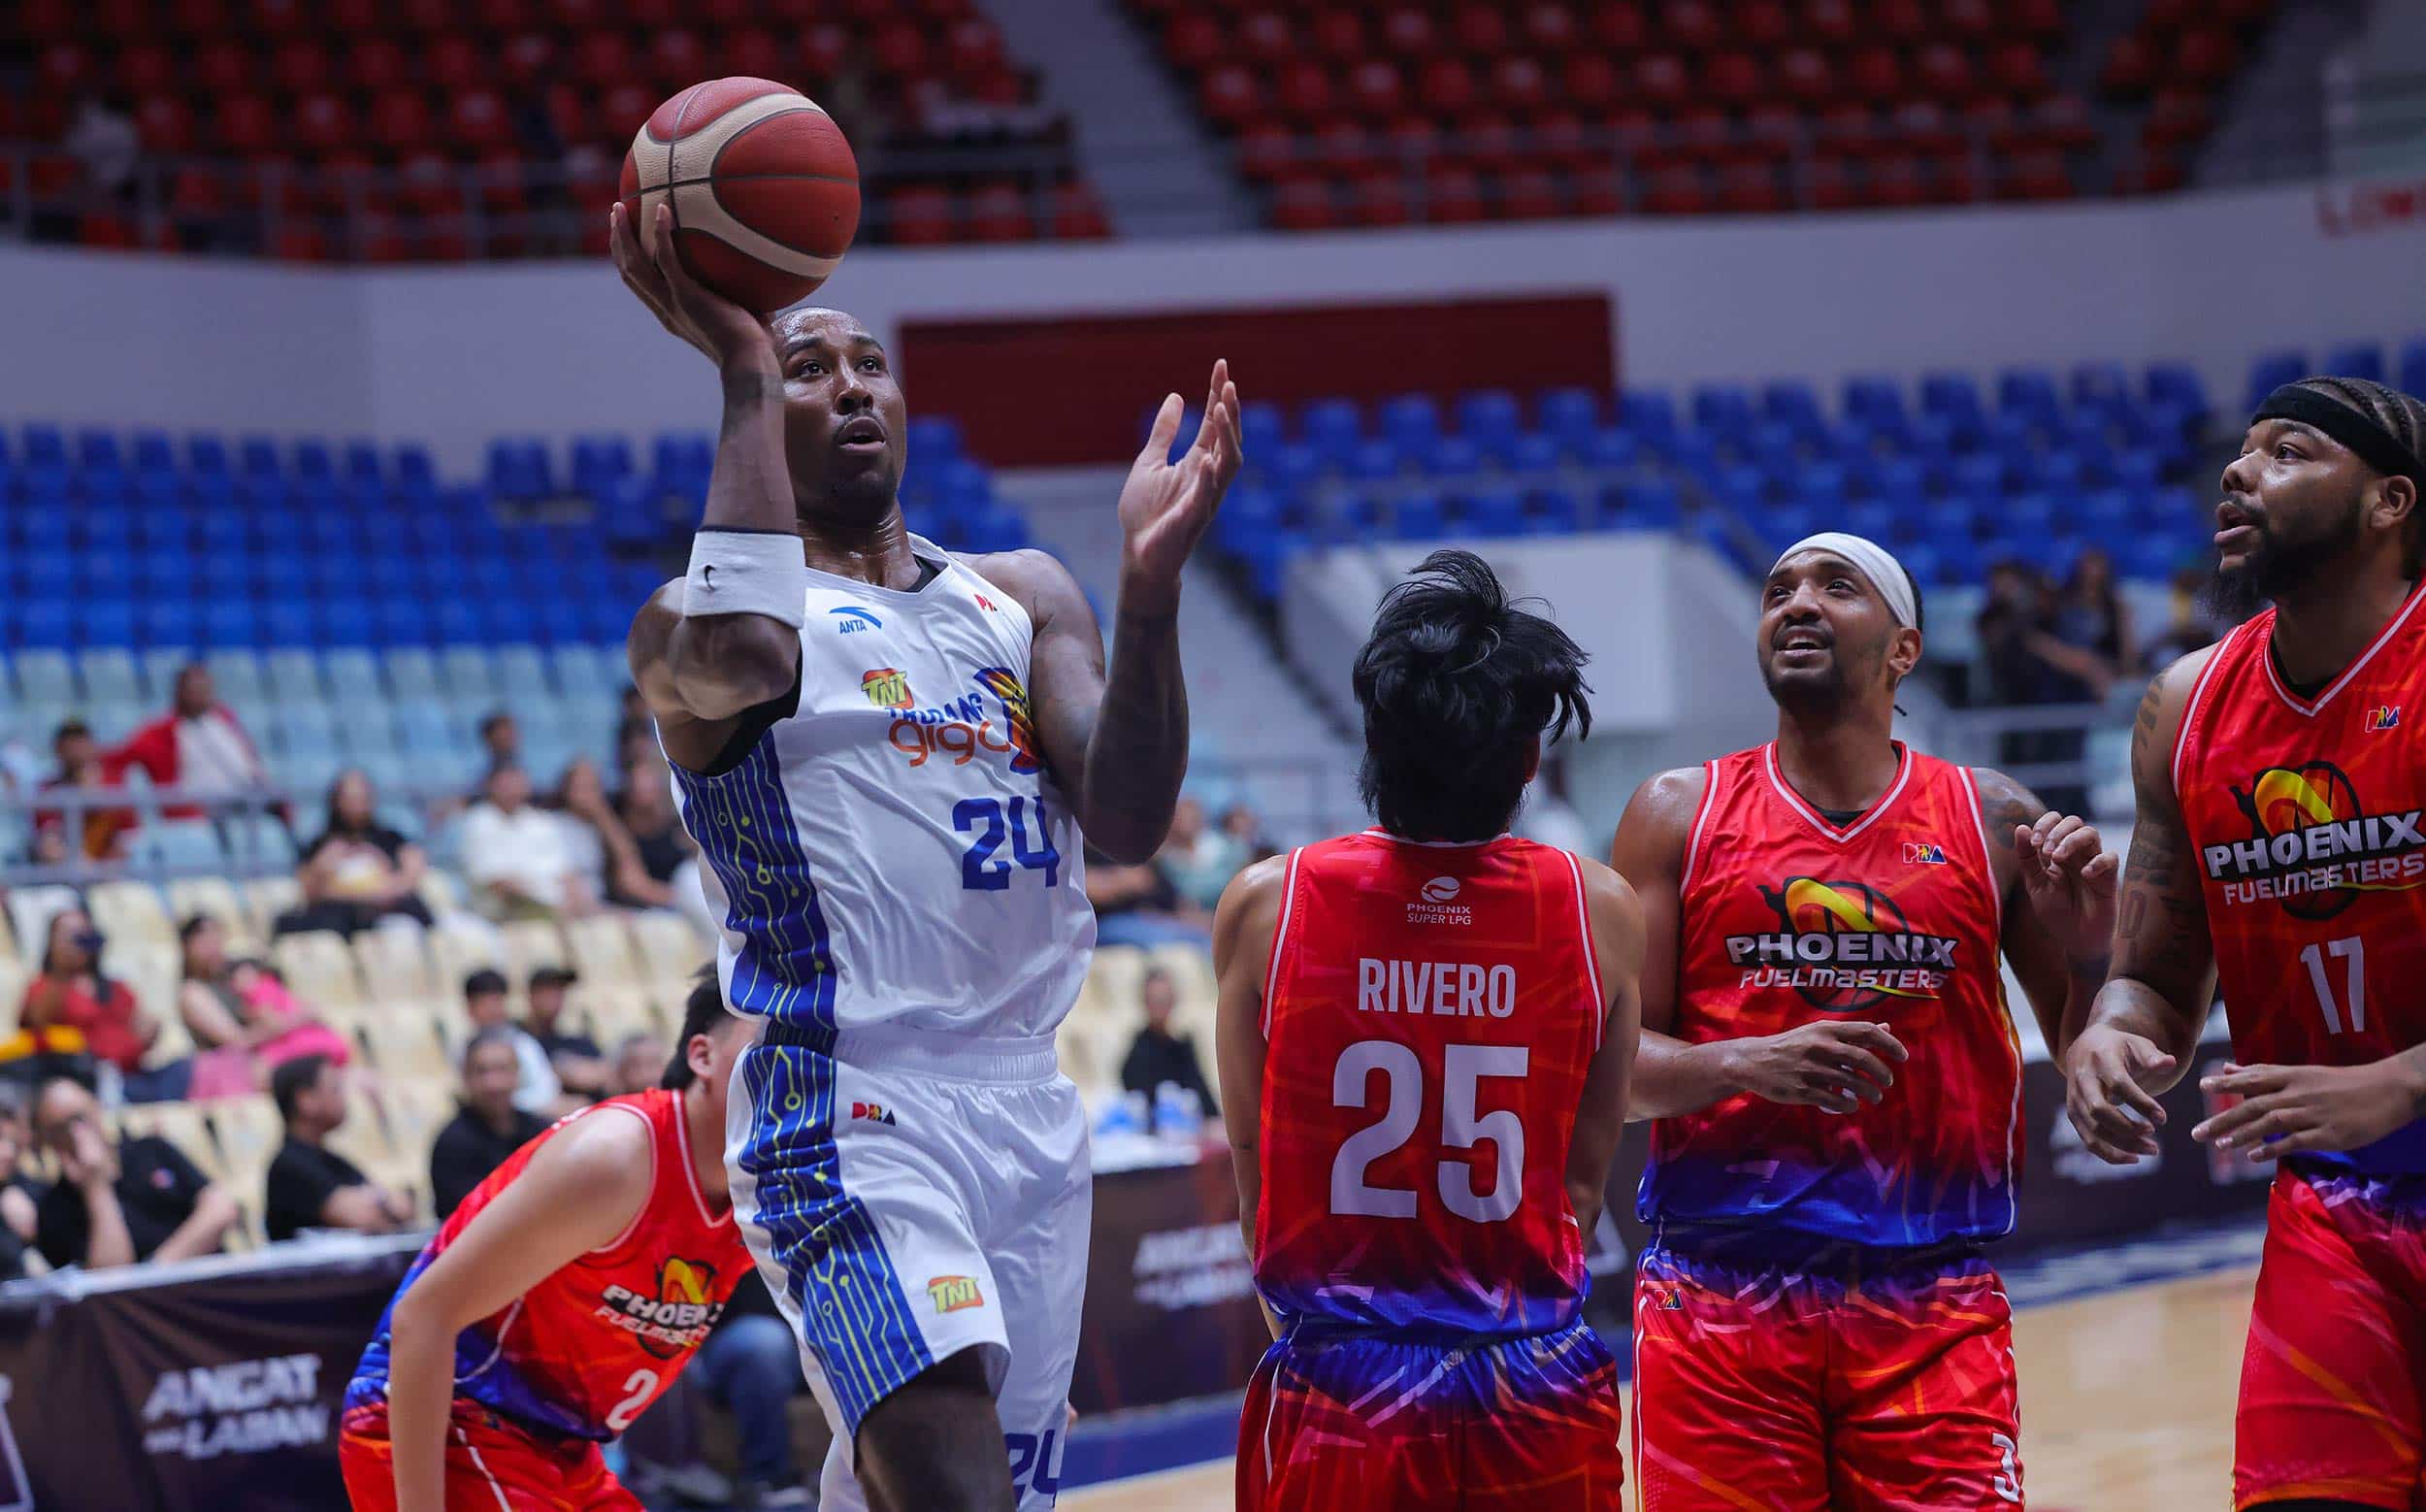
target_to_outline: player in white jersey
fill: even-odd
[[[1038,551],[956,559],[905,529],[899,502],[906,410],[880,345],[846,313],[802,308],[763,321],[699,287],[672,259],[669,219],[650,257],[618,208],[612,247],[626,281],[672,331],[718,363],[725,404],[720,441],[690,572],[643,607],[630,635],[631,669],[655,716],[723,930],[718,964],[732,1008],[766,1024],[736,1068],[726,1154],[744,1235],[802,1343],[812,1385],[837,1431],[819,1505],[915,1512],[1050,1507],[1056,1497],[1092,1211],[1083,1107],[1056,1067],[1052,1037],[1086,973],[1095,927],[1081,883],[1081,837],[1114,858],[1143,861],[1164,838],[1185,769],[1187,714],[1175,623],[1181,569],[1240,464],[1236,391],[1219,363],[1193,449],[1169,464],[1182,405],[1168,396],[1117,504],[1124,547],[1111,666],[1088,601],[1064,567]]]

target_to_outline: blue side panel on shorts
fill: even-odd
[[[746,1220],[764,1230],[786,1273],[788,1290],[799,1307],[803,1336],[816,1352],[851,1433],[876,1402],[934,1364],[874,1221],[861,1200],[843,1192],[834,1131],[836,1062],[816,1049],[790,1043],[761,1043],[745,1053],[737,1069],[757,1117],[736,1160],[755,1183],[757,1206]]]
[[[706,776],[672,768],[684,794],[684,819],[730,903],[725,927],[744,937],[726,987],[733,1009],[799,1027],[821,1049],[831,1049],[835,1028],[835,979],[830,937],[807,854],[797,828],[771,732],[763,736],[736,768],[720,775]]]

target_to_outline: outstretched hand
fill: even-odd
[[[767,326],[757,315],[701,284],[683,265],[677,253],[672,209],[663,203],[641,213],[655,214],[653,252],[642,246],[636,224],[619,200],[610,210],[610,252],[625,285],[648,308],[667,331],[705,354],[721,371],[736,364],[763,360],[770,372],[775,371],[775,348]]]
[[[1124,602],[1155,610],[1175,603],[1182,568],[1210,522],[1243,460],[1238,395],[1224,359],[1215,363],[1201,424],[1192,446],[1175,464],[1168,459],[1184,409],[1176,393],[1165,397],[1117,502],[1123,534]]]
[[[2084,820],[2049,810],[2028,826],[2016,826],[2014,838],[2020,876],[2036,915],[2073,961],[2103,961],[2109,953],[2115,925],[2119,859],[2104,849],[2099,832]]]

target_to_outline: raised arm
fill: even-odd
[[[1581,862],[1588,916],[1599,973],[1598,988],[1604,1016],[1601,1041],[1590,1067],[1575,1123],[1564,1178],[1569,1200],[1587,1250],[1601,1217],[1608,1180],[1627,1115],[1628,1081],[1636,1058],[1641,1031],[1642,1004],[1638,983],[1646,951],[1643,906],[1623,877],[1588,860]]]
[[[1167,459],[1182,414],[1178,395],[1167,396],[1117,503],[1123,544],[1113,642],[1108,671],[1099,628],[1084,595],[1065,568],[1038,551],[1015,552],[981,560],[980,572],[1019,598],[1034,624],[1030,704],[1043,754],[1090,843],[1118,862],[1144,863],[1164,842],[1186,768],[1190,725],[1176,623],[1182,569],[1242,462],[1237,393],[1224,362],[1216,362],[1201,427],[1189,451],[1175,464]]]
[[[552,1272],[628,1229],[646,1198],[652,1170],[648,1132],[636,1120],[610,1113],[588,1115],[551,1138],[397,1300],[392,1314],[389,1403],[396,1497],[399,1512],[436,1512],[444,1505],[443,1452],[452,1390],[456,1338],[461,1330],[506,1306]]]
[[[1781,1035],[1687,1042],[1673,1035],[1684,877],[1691,828],[1708,782],[1705,769],[1684,767],[1646,779],[1626,805],[1613,844],[1611,866],[1631,885],[1639,902],[1644,941],[1640,978],[1641,1036],[1625,1116],[1633,1120],[1686,1115],[1747,1092],[1774,1101],[1816,1104],[1841,1113],[1864,1101],[1877,1102],[1895,1079],[1890,1063],[1905,1060],[1904,1048],[1883,1025],[1857,1020],[1811,1023]]]
[[[2003,903],[2002,950],[2028,998],[2051,1057],[2079,1031],[2107,976],[2115,913],[2116,858],[2105,851],[2099,832],[2081,817],[2054,813],[2030,789],[1992,769],[1975,769],[1983,828]]]
[[[724,575],[736,593],[749,581],[749,565],[788,546],[798,558],[798,529],[784,444],[782,373],[770,332],[755,315],[701,287],[676,257],[669,209],[658,206],[654,255],[642,249],[635,227],[619,205],[612,211],[611,250],[624,281],[671,333],[701,350],[717,365],[724,411],[700,532],[733,553]],[[790,623],[772,613],[718,609],[712,571],[696,593],[685,591],[689,578],[664,585],[640,609],[626,643],[631,670],[669,745],[686,765],[705,765],[720,747],[738,716],[790,691],[799,671],[798,604]]]
[[[2153,1126],[2166,1120],[2155,1097],[2173,1086],[2187,1066],[2213,996],[2214,960],[2195,855],[2173,785],[2172,761],[2191,689],[2214,648],[2185,656],[2152,679],[2135,720],[2131,752],[2137,816],[2120,886],[2115,937],[2108,980],[2096,996],[2083,1024],[2057,1049],[2066,1077],[2068,1113],[2085,1147],[2112,1164],[2129,1164],[2158,1149]]]
[[[1213,933],[1213,953],[1218,984],[1216,1048],[1223,1097],[1223,1116],[1232,1153],[1233,1173],[1240,1199],[1240,1223],[1250,1256],[1254,1253],[1260,1195],[1260,1140],[1265,1045],[1262,1019],[1264,980],[1287,883],[1288,856],[1280,855],[1255,863],[1233,877],[1217,904]],[[1267,1307],[1264,1316],[1277,1337],[1278,1325]]]

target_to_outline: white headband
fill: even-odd
[[[1845,532],[1827,531],[1807,536],[1782,551],[1772,569],[1772,574],[1790,557],[1807,550],[1827,550],[1852,564],[1869,579],[1900,625],[1918,628],[1917,593],[1910,574],[1892,553],[1866,538]]]

